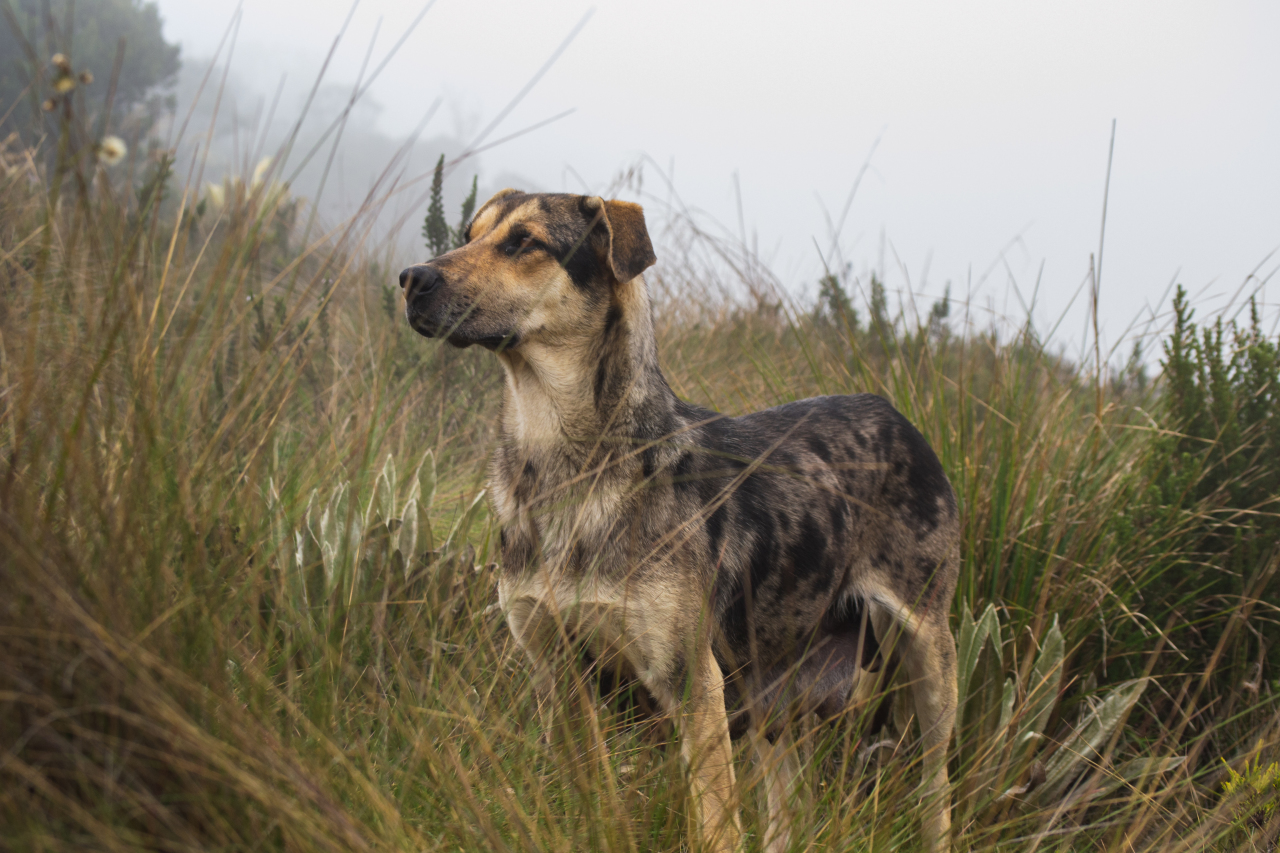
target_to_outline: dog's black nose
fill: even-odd
[[[425,294],[437,288],[443,282],[443,277],[439,271],[433,267],[423,264],[419,264],[407,268],[401,272],[399,278],[400,286],[411,296]]]

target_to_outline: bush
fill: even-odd
[[[1166,431],[1155,440],[1156,502],[1171,511],[1196,517],[1189,546],[1197,559],[1183,561],[1165,577],[1160,596],[1190,603],[1188,622],[1194,627],[1184,639],[1203,658],[1212,653],[1225,628],[1225,620],[1213,615],[1236,612],[1248,602],[1260,602],[1272,611],[1280,596],[1280,580],[1272,567],[1280,541],[1280,468],[1275,459],[1280,446],[1280,347],[1263,334],[1257,300],[1250,299],[1248,325],[1217,319],[1211,326],[1197,326],[1184,289],[1179,285],[1174,302],[1174,326],[1164,346],[1162,412]],[[1257,660],[1243,642],[1220,672],[1227,678],[1256,682],[1260,674],[1241,671]],[[1280,635],[1270,613],[1259,625],[1261,648],[1273,648]]]

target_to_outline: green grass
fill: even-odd
[[[300,244],[288,194],[234,186],[223,209],[204,208],[172,178],[163,198],[139,162],[135,182],[95,168],[69,131],[50,173],[24,167],[10,150],[0,190],[0,845],[13,850],[680,850],[688,847],[684,772],[667,723],[639,719],[583,681],[563,683],[558,726],[544,740],[524,663],[495,606],[496,532],[481,494],[502,380],[489,353],[446,350],[413,334],[397,314],[392,271],[362,218]],[[901,323],[884,335],[792,303],[699,297],[697,270],[669,266],[654,274],[660,351],[672,386],[683,397],[736,414],[820,393],[880,392],[917,424],[938,452],[963,505],[963,568],[952,621],[971,660],[952,764],[957,849],[1163,851],[1270,848],[1278,828],[1221,791],[1227,769],[1276,755],[1276,688],[1266,657],[1274,601],[1258,600],[1277,569],[1274,555],[1257,562],[1237,597],[1200,600],[1227,565],[1204,532],[1220,505],[1166,497],[1161,393],[1107,383],[1099,396],[1092,377],[1026,333],[1005,341],[979,328],[939,335]],[[830,727],[800,726],[804,777],[794,849],[889,850],[916,845],[918,757],[909,725],[870,731],[864,707]],[[743,747],[738,766],[750,850],[759,846],[755,772]]]

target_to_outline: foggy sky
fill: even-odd
[[[1279,267],[1280,207],[1280,3],[1270,2],[932,2],[780,3],[651,1],[601,3],[566,52],[492,134],[491,141],[572,108],[573,115],[480,155],[480,184],[518,175],[536,189],[602,193],[621,170],[644,160],[644,191],[666,196],[659,172],[672,172],[679,199],[759,245],[761,253],[792,293],[812,293],[830,243],[822,206],[836,219],[869,152],[876,146],[839,240],[840,253],[860,276],[884,266],[890,290],[920,294],[925,307],[950,281],[953,296],[1018,320],[1039,279],[1036,327],[1047,333],[1088,274],[1090,253],[1097,253],[1111,121],[1117,119],[1100,300],[1104,344],[1116,344],[1134,319],[1150,318],[1175,277],[1196,295],[1201,316],[1256,288],[1274,317],[1280,284],[1246,279],[1257,266],[1263,279]],[[445,103],[424,133],[469,141],[527,83],[590,8],[584,3],[438,0],[371,89],[365,129],[395,137],[409,133],[439,96]],[[298,102],[351,8],[348,0],[246,0],[231,67],[269,96],[286,71],[290,105]],[[350,87],[380,26],[369,67],[375,68],[423,7],[403,0],[362,0],[326,78]],[[181,41],[186,59],[212,56],[235,8],[226,0],[158,0],[168,39]],[[1080,352],[1088,296],[1082,293],[1055,336],[1070,354]]]

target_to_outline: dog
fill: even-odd
[[[956,650],[947,622],[960,564],[957,500],[940,462],[921,434],[884,399],[868,394],[818,397],[732,418],[679,400],[659,367],[650,299],[642,273],[656,261],[641,206],[629,202],[563,194],[530,194],[508,189],[487,200],[468,225],[463,246],[401,272],[407,322],[423,336],[493,350],[506,373],[499,438],[488,475],[492,508],[501,526],[500,606],[517,643],[526,653],[546,726],[565,640],[586,649],[591,657],[619,661],[677,723],[691,787],[693,828],[703,849],[729,852],[741,844],[730,736],[750,731],[765,776],[768,818],[765,848],[773,853],[786,849],[799,762],[784,723],[789,715],[812,712],[831,717],[845,710],[877,650],[904,671],[923,737],[923,832],[929,851],[949,850],[950,818],[947,755],[956,709]]]

